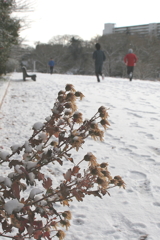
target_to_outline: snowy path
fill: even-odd
[[[5,150],[15,143],[22,143],[31,136],[33,124],[38,121],[44,121],[45,117],[49,116],[55,99],[59,90],[63,90],[66,84],[70,83],[74,85],[76,90],[81,91],[85,96],[84,100],[78,103],[79,109],[84,114],[84,118],[88,118],[92,117],[100,106],[106,106],[109,110],[111,128],[106,132],[104,142],[101,143],[88,139],[81,152],[74,153],[78,160],[88,152],[93,152],[99,161],[107,161],[112,175],[121,175],[127,185],[126,190],[118,189],[114,189],[110,191],[112,197],[106,196],[101,200],[94,197],[87,197],[82,203],[74,202],[71,208],[73,215],[70,228],[65,240],[131,240],[129,239],[138,240],[143,236],[148,235],[147,240],[159,240],[160,230],[160,133],[160,82],[138,81],[129,82],[127,79],[122,79],[106,78],[103,82],[97,83],[94,76],[81,76],[37,74],[37,82],[29,80],[25,82],[21,80],[21,73],[14,73],[11,78],[11,82],[5,99],[1,108],[0,117],[0,147],[4,147]]]

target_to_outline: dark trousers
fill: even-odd
[[[53,68],[55,67],[51,66],[50,67],[50,73],[53,74]]]
[[[132,79],[133,77],[134,66],[127,66],[127,73],[129,75],[129,78],[131,82]],[[132,75],[130,76],[130,74]],[[131,74],[132,73],[132,74]]]
[[[102,76],[102,65],[95,65],[95,74],[97,78],[97,81],[100,82],[99,76]]]
[[[129,75],[131,72],[133,75],[134,67],[134,66],[127,66],[127,74]]]

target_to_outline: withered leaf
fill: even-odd
[[[20,199],[20,192],[19,183],[18,182],[14,182],[11,187],[13,194],[14,197],[18,199]]]
[[[102,197],[99,192],[98,190],[96,191],[87,191],[87,194],[90,195],[98,196],[98,197],[102,198]]]
[[[64,199],[68,196],[69,192],[67,187],[63,182],[60,186],[60,190],[62,195]]]
[[[63,165],[63,161],[58,158],[58,159],[55,160],[62,166]]]
[[[49,178],[43,180],[43,184],[42,184],[45,189],[47,189],[51,187],[52,185],[52,180]]]
[[[73,196],[75,196],[78,201],[83,201],[83,199],[85,195],[80,191],[78,191],[75,187],[72,192]]]
[[[11,232],[12,230],[12,225],[7,223],[6,219],[5,221],[1,223],[2,225],[3,232],[4,231]]]
[[[64,177],[66,181],[70,181],[71,179],[72,172],[70,168],[66,173],[67,174],[63,174]]]
[[[14,219],[12,216],[11,220],[11,224],[15,227],[19,229],[21,225],[21,222],[19,221],[14,217]]]
[[[33,224],[37,229],[41,229],[43,226],[42,221],[40,220],[36,221],[34,221]]]
[[[13,160],[9,162],[9,167],[12,168],[14,166],[19,165],[23,165],[23,163],[21,161],[17,160]]]
[[[43,237],[45,238],[45,237],[49,240],[53,239],[50,237],[50,233],[47,231],[43,233]]]
[[[40,238],[42,235],[42,231],[38,230],[39,231],[34,232],[34,238],[36,239],[40,239]]]
[[[44,180],[45,179],[44,174],[43,174],[39,172],[38,171],[37,176],[39,181],[42,180]]]
[[[76,166],[74,166],[72,171],[72,175],[74,175],[78,173],[80,169],[80,167]]]
[[[33,226],[30,226],[27,228],[29,236],[31,236],[31,235],[33,232]]]
[[[30,142],[33,148],[34,146],[35,148],[35,146],[40,144],[42,141],[41,139],[31,139]]]

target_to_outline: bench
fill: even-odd
[[[36,74],[32,74],[32,75],[27,74],[26,66],[25,68],[23,65],[22,69],[23,75],[23,79],[25,82],[26,78],[30,78],[34,81],[36,81]]]

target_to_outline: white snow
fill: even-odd
[[[35,195],[42,193],[43,191],[38,188],[33,188],[30,193],[30,195],[29,195],[31,199],[34,199]]]
[[[4,208],[8,214],[12,214],[13,211],[18,212],[23,208],[24,204],[20,203],[17,199],[12,199],[14,200],[11,200],[6,203],[5,202]]]
[[[41,129],[43,129],[41,128],[45,125],[44,124],[40,122],[36,122],[33,126],[33,129],[37,131]]]
[[[62,75],[54,74],[53,75],[37,73],[37,81],[28,80],[24,82],[22,79],[22,73],[14,73],[11,77],[11,82],[0,112],[0,140],[4,150],[9,152],[11,146],[18,142],[23,144],[33,133],[32,127],[35,122],[43,123],[46,117],[50,115],[54,103],[59,91],[64,89],[67,83],[73,84],[76,90],[81,92],[86,96],[83,100],[77,102],[78,107],[78,111],[83,113],[83,119],[90,119],[97,111],[100,106],[104,106],[108,109],[110,126],[105,133],[103,142],[95,141],[90,138],[87,139],[81,150],[73,152],[74,161],[79,162],[89,152],[93,153],[96,157],[98,162],[108,162],[110,171],[112,176],[120,175],[126,183],[126,189],[113,188],[109,191],[111,196],[105,195],[102,200],[96,197],[88,196],[81,202],[73,201],[70,205],[69,209],[72,213],[71,226],[66,234],[66,240],[140,240],[141,237],[147,235],[146,240],[159,240],[160,232],[160,123],[160,82],[155,82],[138,80],[128,81],[128,79],[112,78],[106,77],[104,81],[97,83],[95,76]],[[66,160],[64,165],[56,169],[52,164],[52,171],[58,175],[54,179],[53,184],[61,178],[61,173],[66,172],[70,168],[70,164]],[[1,174],[0,182],[5,177],[6,167],[1,166]],[[31,195],[32,199],[37,193],[34,189]],[[8,206],[12,205],[8,202]]]
[[[25,146],[24,144],[25,148],[25,152],[27,153],[31,153],[32,152],[32,148],[28,141],[25,141]]]
[[[0,151],[0,159],[5,160],[7,159],[10,154],[9,153],[9,152],[4,151]]]

